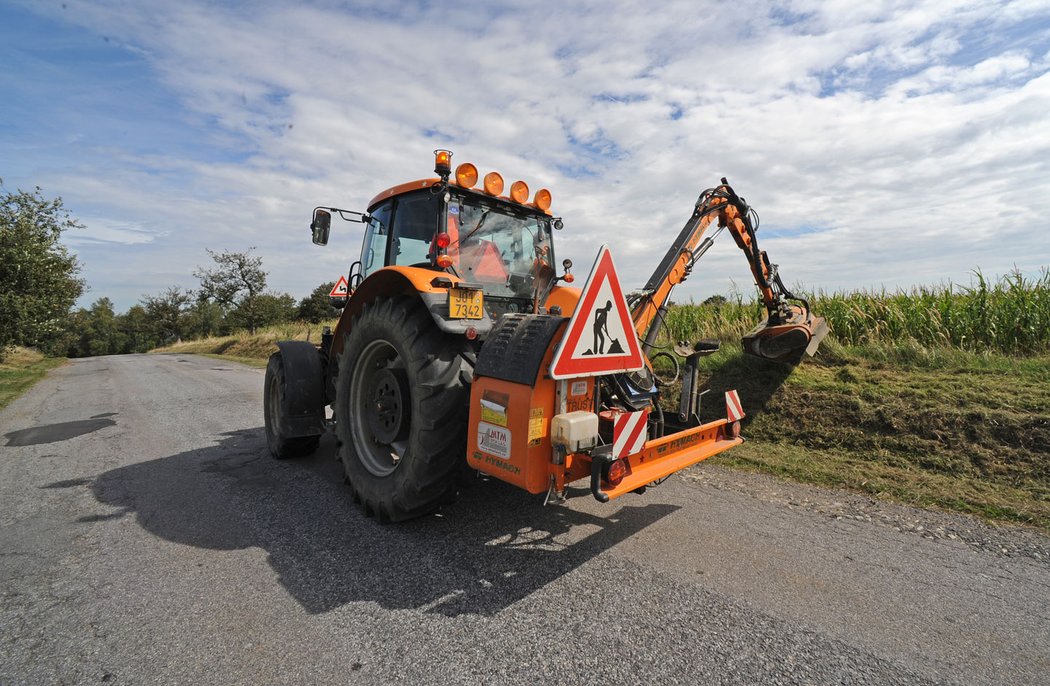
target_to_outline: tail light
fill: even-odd
[[[437,248],[441,249],[445,249],[450,245],[451,239],[449,233],[442,232],[437,234],[435,241]]]
[[[610,463],[606,470],[605,480],[610,486],[614,487],[620,484],[620,483],[627,474],[627,466],[626,461],[621,458]]]

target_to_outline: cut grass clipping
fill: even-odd
[[[64,363],[65,358],[46,358],[37,351],[25,348],[17,347],[9,350],[0,366],[0,409],[4,408],[46,375],[47,371]]]

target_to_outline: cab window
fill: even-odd
[[[451,240],[448,253],[453,259],[457,274],[469,281],[479,282],[484,285],[486,295],[513,298],[531,298],[538,279],[545,284],[554,275],[551,266],[554,260],[550,240],[549,218],[535,213],[520,211],[497,202],[466,195],[457,195],[450,200],[448,211],[448,230]]]
[[[437,231],[442,199],[441,195],[427,190],[401,196],[397,199],[394,214],[390,263],[400,265],[430,265],[431,243]]]
[[[373,210],[365,232],[361,258],[363,276],[366,277],[375,271],[385,266],[391,213],[393,201],[387,201]]]

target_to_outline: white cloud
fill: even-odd
[[[223,154],[204,159],[172,149],[152,158],[112,154],[103,177],[75,167],[47,179],[71,204],[90,198],[99,240],[155,236],[134,258],[192,286],[192,269],[206,260],[203,249],[258,246],[275,287],[301,296],[347,269],[359,245],[359,225],[341,224],[327,252],[307,243],[309,209],[323,203],[359,209],[383,187],[429,174],[433,147],[452,146],[457,157],[551,189],[567,228],[557,236],[559,255],[588,266],[599,241],[610,243],[627,285],[642,284],[688,216],[697,193],[725,175],[759,211],[770,236],[758,235],[788,280],[831,289],[965,280],[975,266],[991,273],[1050,264],[1050,244],[1042,235],[1050,212],[1050,87],[1046,34],[1037,28],[1050,14],[1046,2],[814,2],[791,2],[773,17],[766,3],[641,3],[492,3],[474,8],[380,3],[354,10],[262,3],[236,10],[191,3],[70,2],[62,17],[127,44],[146,57],[162,81],[200,121],[200,141]],[[726,236],[676,298],[722,292],[749,281],[747,267]],[[151,288],[128,273],[128,284],[105,282],[132,299]],[[87,263],[120,259],[117,249],[103,255],[78,246]],[[92,296],[109,294],[96,284]]]
[[[146,244],[152,242],[157,238],[157,234],[142,227],[124,223],[112,223],[105,219],[95,219],[89,216],[83,216],[78,219],[84,226],[84,228],[67,234],[66,239],[71,246],[75,247],[85,242],[104,243],[123,245],[133,245]]]

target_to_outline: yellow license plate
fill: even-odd
[[[483,292],[479,290],[456,288],[450,288],[449,293],[449,317],[455,319],[481,319],[483,315]]]

